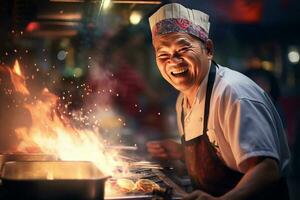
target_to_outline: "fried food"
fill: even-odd
[[[108,195],[112,196],[117,195],[121,195],[131,193],[144,193],[142,194],[148,193],[152,193],[154,189],[155,190],[159,190],[161,189],[159,185],[152,181],[148,179],[140,179],[135,182],[133,180],[125,178],[120,178],[118,179],[111,179],[106,182],[105,190],[105,194]]]
[[[160,186],[154,182],[148,179],[139,179],[135,184],[135,189],[138,191],[145,192],[143,193],[148,193],[153,192],[154,189],[159,190],[160,188]]]
[[[116,186],[117,184],[118,190],[122,193],[127,193],[131,192],[135,189],[135,185],[134,181],[133,181],[129,179],[121,178],[123,179],[117,179]]]

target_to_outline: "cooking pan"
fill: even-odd
[[[29,200],[71,200],[99,200],[104,198],[104,192],[105,180],[109,177],[105,177],[91,162],[79,161],[43,161],[39,162],[31,161],[15,161],[13,162],[6,162],[3,167],[1,175],[2,177],[3,189],[4,189],[8,199]]]
[[[3,153],[5,154],[0,154],[0,172],[1,174],[1,170],[5,162],[12,161],[56,161],[57,159],[57,157],[53,155],[36,153]]]

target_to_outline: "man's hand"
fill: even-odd
[[[182,198],[184,200],[220,200],[221,198],[214,197],[202,191],[198,190],[195,191],[187,195]]]
[[[162,159],[166,159],[179,160],[179,159],[183,160],[184,158],[184,154],[182,146],[178,143],[173,140],[169,139],[165,139],[167,140],[155,141],[151,141],[147,143],[147,148],[150,155],[156,158]]]

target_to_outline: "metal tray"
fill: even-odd
[[[6,162],[3,167],[1,175],[2,178],[3,188],[9,199],[28,200],[48,200],[52,199],[59,200],[63,199],[78,200],[98,200],[104,198],[104,192],[105,180],[109,177],[105,177],[91,162],[77,161],[45,161],[41,162],[29,161],[17,161],[13,162]]]
[[[36,153],[4,153],[0,154],[0,172],[1,174],[1,170],[5,162],[12,161],[56,161],[57,159],[57,157],[53,155]]]

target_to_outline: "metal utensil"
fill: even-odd
[[[121,146],[105,146],[106,149],[109,149],[122,150],[134,151],[138,150],[138,147],[136,146],[125,146],[119,145]]]

